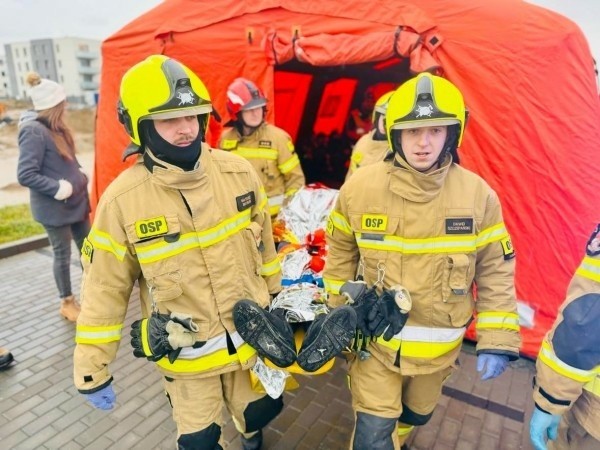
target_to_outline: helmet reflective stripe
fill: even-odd
[[[189,116],[204,113],[209,113],[212,109],[210,102],[203,99],[192,89],[190,78],[183,69],[181,64],[172,59],[168,59],[162,64],[161,68],[169,85],[171,92],[170,98],[163,104],[149,109],[150,115],[154,119],[173,118],[171,114],[173,109],[178,109],[185,105],[196,106],[200,107],[201,111],[196,113],[190,112]],[[164,112],[169,114],[169,117],[165,117],[159,112]]]
[[[430,126],[445,126],[459,123],[456,114],[448,113],[441,111],[435,102],[434,91],[432,80],[428,77],[423,77],[417,80],[415,102],[413,108],[406,116],[396,119],[390,128],[396,129],[400,129]],[[419,122],[418,124],[413,122]]]

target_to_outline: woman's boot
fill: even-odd
[[[61,300],[60,314],[66,319],[72,322],[76,321],[80,312],[80,307],[76,301],[73,295],[71,295]]]

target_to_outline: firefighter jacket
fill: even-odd
[[[235,127],[224,132],[219,143],[221,149],[232,152],[249,160],[258,173],[267,193],[269,204],[269,209],[271,216],[277,215],[285,200],[305,184],[305,180],[298,156],[295,152],[293,143],[290,136],[282,129],[267,123],[262,123],[250,136],[242,136]]]
[[[598,329],[598,323],[600,319],[600,251],[588,251],[578,268],[568,288],[566,299],[560,309],[557,319],[543,341],[536,364],[537,373],[535,378],[533,398],[541,409],[552,414],[562,414],[570,408],[575,418],[587,432],[600,441],[600,333]],[[596,232],[600,241],[600,224]]]
[[[405,328],[388,342],[380,338],[370,344],[370,352],[391,370],[407,375],[429,374],[447,368],[456,361],[466,329],[472,319],[473,310],[477,312],[477,351],[505,355],[514,360],[518,358],[520,343],[519,326],[514,288],[514,252],[503,220],[497,195],[480,177],[452,163],[449,155],[440,169],[426,174],[413,170],[402,158],[390,156],[386,160],[363,168],[355,173],[341,188],[338,199],[327,224],[329,251],[323,277],[333,307],[343,302],[338,291],[344,282],[362,274],[369,287],[377,283],[379,289],[402,284],[410,293],[413,304]],[[477,284],[477,302],[473,296],[473,283]]]
[[[77,321],[74,361],[75,386],[83,393],[93,391],[111,382],[108,365],[116,356],[130,296],[134,283],[138,281],[143,316],[148,317],[153,307],[160,313],[178,312],[191,315],[199,329],[196,339],[207,343],[199,348],[184,348],[177,360],[171,365],[166,357],[157,362],[160,371],[171,378],[190,378],[208,376],[249,367],[255,362],[255,351],[242,341],[234,326],[232,312],[234,304],[241,299],[252,299],[265,308],[269,303],[271,295],[280,291],[281,272],[274,245],[264,189],[251,165],[242,158],[219,150],[212,150],[204,143],[196,170],[186,172],[154,158],[148,150],[106,189],[98,205],[93,226],[82,249],[83,278],[81,292],[81,312]]]
[[[391,151],[387,140],[378,140],[372,139],[376,130],[371,130],[369,133],[361,137],[356,143],[352,151],[349,169],[346,176],[347,181],[350,177],[357,169],[383,160],[386,155]]]

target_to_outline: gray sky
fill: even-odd
[[[8,42],[16,42],[39,38],[74,36],[104,40],[136,17],[159,4],[162,0],[0,0],[0,45]],[[596,25],[600,14],[600,0],[527,0],[530,2],[558,12],[568,17],[579,25],[588,39],[593,55],[600,59],[600,28]],[[0,54],[4,53],[3,45],[0,48]]]

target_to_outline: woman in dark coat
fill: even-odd
[[[88,181],[75,155],[75,147],[72,133],[64,122],[66,96],[64,88],[52,80],[43,79],[36,73],[29,73],[26,80],[31,87],[30,95],[33,102],[34,111],[24,112],[19,125],[19,145],[18,180],[20,184],[30,189],[30,205],[33,218],[44,226],[53,249],[53,272],[61,301],[60,314],[70,321],[76,321],[79,311],[79,306],[72,292],[70,276],[71,240],[75,241],[79,250],[90,229],[89,214],[90,210],[87,186]]]

